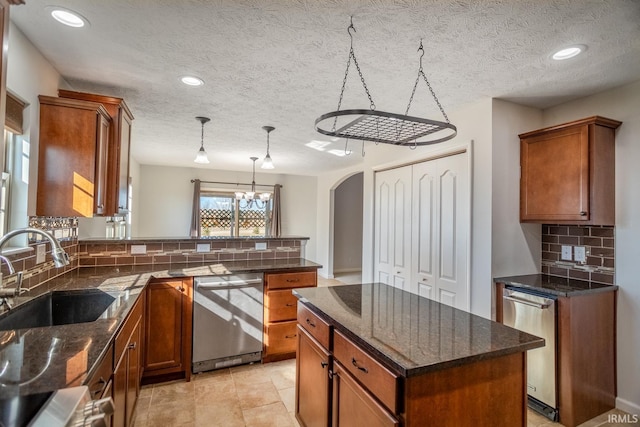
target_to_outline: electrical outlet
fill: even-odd
[[[572,247],[567,245],[563,245],[562,247],[561,254],[561,260],[565,260],[570,261],[572,260]]]
[[[255,245],[255,250],[266,250],[267,248],[267,243],[265,242],[256,242]]]
[[[210,252],[211,246],[209,243],[198,243],[196,246],[196,252],[199,253],[206,253]]]
[[[576,246],[574,249],[574,258],[576,262],[585,263],[586,263],[586,248],[583,246]]]
[[[44,244],[40,244],[36,246],[36,264],[39,264],[45,262],[46,254],[46,245]]]
[[[146,245],[131,245],[130,253],[133,255],[138,254],[145,254],[147,253],[147,249]]]

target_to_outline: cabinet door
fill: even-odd
[[[125,115],[121,111],[120,127],[120,142],[118,151],[119,155],[118,159],[119,161],[117,195],[117,203],[116,212],[121,213],[128,211],[129,185],[129,168],[130,150],[131,128],[131,123]]]
[[[95,193],[94,204],[95,202],[94,212],[98,215],[104,215],[106,212],[107,188],[107,167],[108,155],[109,133],[110,124],[107,118],[99,114],[97,116],[97,131],[96,146],[95,183]]]
[[[185,291],[182,281],[151,282],[147,288],[145,338],[146,346],[144,370],[145,374],[151,371],[173,368],[180,368],[183,363],[183,335],[182,337],[184,311],[183,311]]]
[[[132,420],[137,399],[139,395],[140,385],[141,355],[141,325],[142,323],[140,318],[132,334],[127,350],[127,369],[126,414],[127,425],[132,425]]]
[[[334,361],[333,376],[333,423],[333,427],[379,427],[400,426],[399,422],[383,407],[371,396],[367,390],[360,386],[338,362]]]
[[[296,417],[304,427],[329,427],[330,402],[330,383],[329,374],[331,358],[327,350],[321,346],[302,328],[298,325],[298,343],[296,365]]]
[[[374,280],[405,290],[409,290],[411,254],[411,166],[376,173],[375,180],[375,242],[374,255],[375,273]]]
[[[520,211],[521,221],[568,221],[584,221],[589,219],[589,125],[582,125],[523,138],[521,140],[521,182]]]

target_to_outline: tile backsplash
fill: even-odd
[[[611,226],[556,225],[545,223],[542,227],[542,273],[551,275],[592,281],[600,283],[613,284],[615,271],[615,227]],[[586,251],[586,263],[574,261],[576,246],[584,246]],[[571,247],[572,261],[561,259],[562,245]]]

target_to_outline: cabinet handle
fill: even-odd
[[[97,382],[96,385],[99,385],[99,388],[96,389],[91,392],[94,398],[98,396],[104,391],[107,381],[101,376]]]
[[[353,356],[352,358],[352,362],[353,366],[354,366],[359,370],[365,373],[368,373],[368,369],[365,367],[358,366],[356,359]]]
[[[294,338],[298,335],[296,334],[292,334],[294,335],[285,335],[286,340],[287,339]]]
[[[137,342],[133,342],[129,344],[128,349],[135,349],[137,345]]]
[[[300,281],[300,279],[286,279],[286,282],[291,283],[295,283]]]
[[[183,292],[185,290],[184,287],[180,286],[179,286],[175,289],[179,291],[179,292]]]
[[[286,307],[290,307],[296,305],[293,303],[288,303],[287,302]]]
[[[587,212],[585,211],[581,211],[580,214],[582,216],[587,216]]]
[[[328,366],[328,362],[322,361],[320,363],[322,368],[324,369],[324,368]]]
[[[401,271],[397,271],[396,274],[401,274]]]
[[[98,209],[103,209],[104,207],[104,205],[102,204],[98,205],[97,206]]]
[[[308,317],[306,320],[306,323],[310,326],[315,328],[316,326],[314,322],[312,322]]]

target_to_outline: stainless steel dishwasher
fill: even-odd
[[[201,277],[196,277],[194,281],[193,334],[192,369],[193,373],[253,362],[261,360],[262,352],[263,322],[263,273],[252,273]]]
[[[504,288],[503,293],[503,324],[545,339],[545,346],[527,351],[527,389],[529,397],[529,406],[556,422],[558,413],[556,377],[556,300],[555,296],[530,293],[520,288]]]

